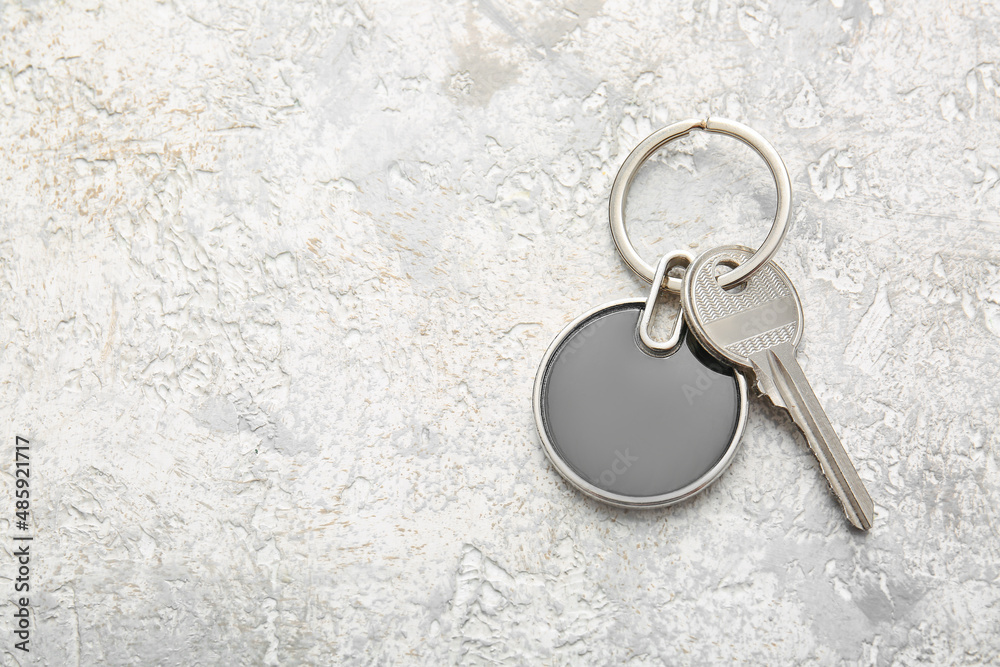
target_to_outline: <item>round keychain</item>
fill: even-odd
[[[677,315],[670,339],[658,342],[649,333],[649,320],[660,292],[680,293],[682,280],[669,274],[674,268],[691,266],[694,258],[687,252],[667,253],[654,267],[639,256],[625,231],[624,214],[627,192],[640,166],[662,146],[697,129],[729,135],[752,147],[765,161],[774,177],[778,192],[776,218],[761,248],[717,279],[723,289],[740,285],[767,263],[780,246],[789,222],[791,187],[787,170],[772,146],[753,130],[735,122],[718,119],[694,119],[673,124],[650,135],[631,152],[617,174],[610,197],[610,221],[616,247],[628,266],[653,286],[646,299],[625,299],[601,305],[575,319],[556,336],[541,361],[534,384],[533,405],[537,428],[547,456],[562,476],[584,494],[619,507],[658,508],[687,499],[707,487],[729,466],[737,450],[748,414],[747,382],[742,370],[715,359],[688,330],[683,312]]]

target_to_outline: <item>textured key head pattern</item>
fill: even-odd
[[[746,261],[754,251],[742,246],[724,246],[705,252],[689,267],[682,291],[682,304],[692,331],[705,348],[721,359],[744,368],[752,368],[749,356],[787,341],[797,346],[802,332],[802,314],[800,301],[787,275],[772,262],[766,263],[742,285],[729,290],[723,289],[716,280],[720,266],[731,268]]]

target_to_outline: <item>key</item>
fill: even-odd
[[[802,309],[798,296],[786,274],[772,262],[766,263],[745,282],[725,291],[715,278],[749,259],[753,250],[740,246],[724,246],[704,253],[687,270],[682,289],[682,305],[690,329],[703,346],[719,359],[751,374],[759,391],[768,396],[776,406],[785,408],[802,431],[851,524],[867,531],[872,525],[874,510],[871,498],[796,360],[794,352],[802,334]]]

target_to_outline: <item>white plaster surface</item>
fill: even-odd
[[[0,4],[0,445],[4,665],[374,665],[995,664],[1000,658],[1000,185],[1000,11],[993,2],[639,0],[123,2],[41,0]],[[671,121],[710,114],[746,122],[772,141],[794,177],[794,224],[777,258],[799,288],[807,317],[800,359],[877,504],[876,524],[867,535],[849,529],[802,438],[784,413],[755,399],[742,448],[726,475],[692,502],[655,512],[622,511],[591,502],[569,488],[547,463],[535,432],[529,399],[537,362],[562,325],[596,304],[646,292],[615,253],[607,223],[607,199],[616,168],[640,138]],[[646,254],[762,240],[775,202],[767,170],[735,141],[697,136],[644,168],[634,186],[628,222]],[[31,655],[13,649],[13,450],[15,434],[31,438],[34,524]]]

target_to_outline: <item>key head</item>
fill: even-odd
[[[681,293],[682,305],[691,331],[703,346],[717,358],[745,370],[752,371],[751,355],[788,341],[795,348],[802,335],[802,309],[798,296],[787,275],[774,262],[767,262],[744,283],[728,290],[720,286],[716,277],[751,258],[753,250],[743,246],[722,246],[704,253],[687,269]]]

